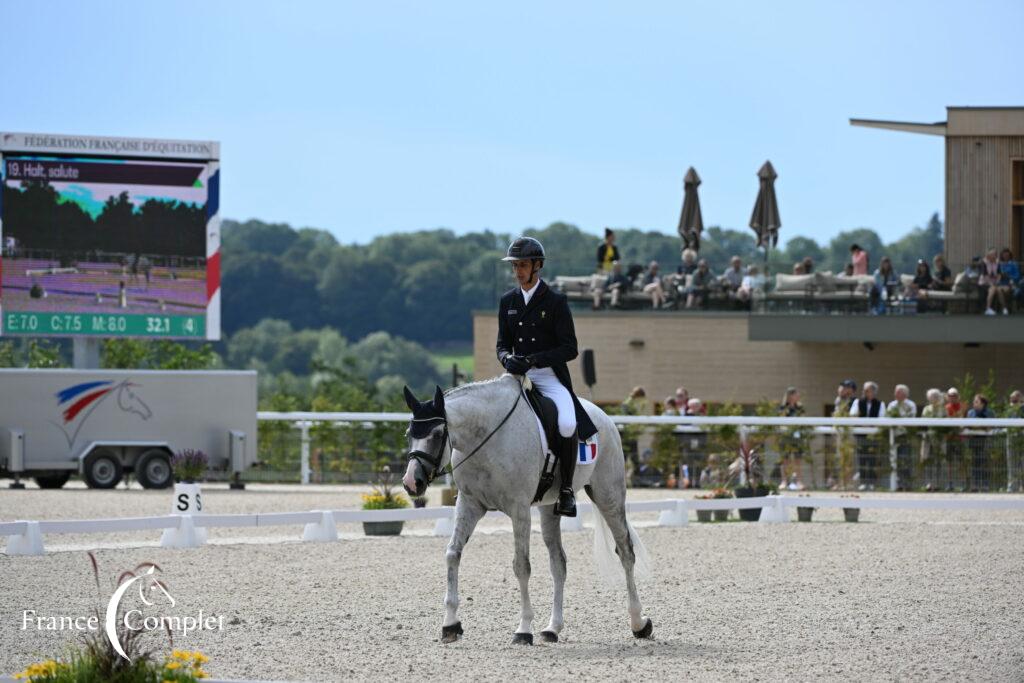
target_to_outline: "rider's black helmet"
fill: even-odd
[[[501,260],[508,261],[531,259],[536,259],[545,260],[544,246],[536,239],[531,237],[520,237],[513,240],[508,247],[506,256]]]

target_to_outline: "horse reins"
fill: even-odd
[[[440,474],[445,445],[449,443],[454,451],[454,444],[451,440],[448,427],[447,413],[445,409],[445,415],[426,419],[421,421],[430,421],[441,420],[444,424],[444,432],[440,447],[437,453],[432,455],[422,451],[410,451],[406,460],[417,460],[422,465],[427,463],[430,467],[430,471],[427,476],[427,486]],[[515,411],[523,395],[523,382],[519,379],[519,389],[516,400],[510,410],[496,427],[464,458],[457,464],[451,466],[452,472],[476,454],[506,423]]]

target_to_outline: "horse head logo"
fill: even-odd
[[[133,387],[139,386],[126,380],[119,385],[118,396],[118,405],[121,410],[137,414],[144,420],[148,420],[152,415],[152,411],[144,401],[133,391]]]
[[[117,627],[117,620],[121,604],[125,594],[133,584],[137,584],[140,601],[147,606],[154,606],[157,600],[164,598],[171,608],[177,603],[168,591],[166,584],[155,576],[155,571],[159,569],[155,564],[144,564],[136,568],[147,567],[146,571],[138,575],[133,572],[126,572],[119,578],[132,577],[120,584],[113,594],[108,604],[105,616],[105,631],[111,644],[117,653],[126,660],[131,661],[125,652],[121,643]]]

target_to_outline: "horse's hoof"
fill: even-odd
[[[549,643],[557,643],[559,639],[557,634],[551,631],[541,631],[541,637],[542,641]]]
[[[459,640],[459,639],[463,634],[463,630],[460,621],[448,626],[442,626],[441,643],[446,644],[453,643]]]
[[[515,633],[511,642],[511,644],[518,645],[533,645],[533,637],[532,633]]]
[[[638,639],[649,639],[652,637],[653,629],[653,625],[652,620],[648,618],[645,625],[639,630],[633,632],[634,637]]]

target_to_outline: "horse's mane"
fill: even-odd
[[[450,389],[443,393],[446,398],[457,396],[468,391],[484,388],[489,388],[500,384],[506,377],[511,376],[506,373],[498,376],[461,385]]]

